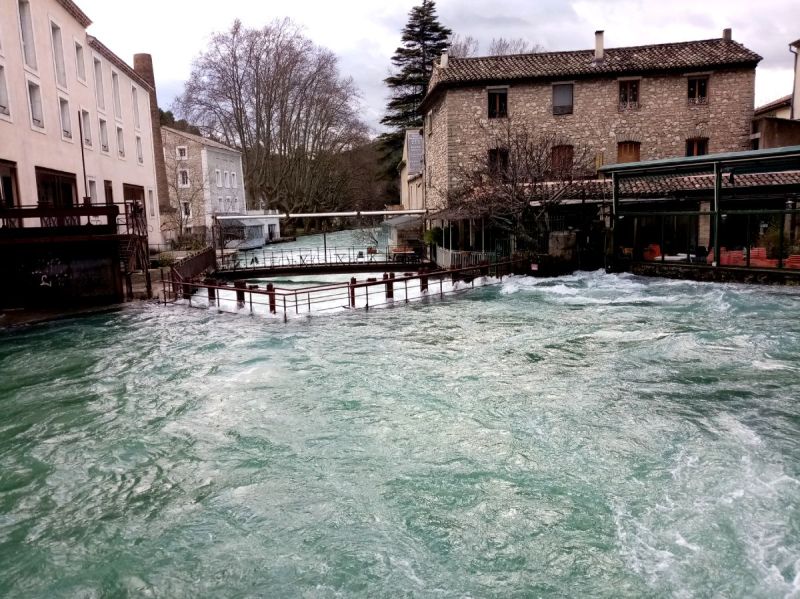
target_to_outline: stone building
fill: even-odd
[[[210,139],[168,127],[161,127],[166,176],[171,210],[164,215],[164,236],[172,239],[189,234],[210,242],[214,215],[243,215],[246,211],[246,199],[240,151]]]
[[[595,169],[605,164],[749,149],[754,102],[755,67],[762,58],[732,39],[730,28],[723,31],[723,38],[633,47],[604,48],[603,31],[597,31],[594,50],[573,51],[472,58],[452,58],[444,54],[434,69],[428,93],[420,108],[425,117],[425,193],[429,208],[444,207],[449,189],[458,181],[459,173],[494,150],[504,128],[528,128],[531,132],[558,136],[567,151],[579,146],[589,153]]]

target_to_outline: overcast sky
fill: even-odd
[[[169,108],[189,75],[193,58],[203,50],[211,33],[227,29],[236,17],[249,26],[261,26],[276,18],[288,16],[303,27],[311,40],[334,51],[340,58],[341,73],[353,77],[361,92],[365,118],[377,133],[388,94],[382,82],[390,70],[390,58],[399,43],[401,30],[411,8],[422,0],[293,0],[289,1],[263,0],[142,0],[122,2],[117,0],[76,0],[94,22],[89,31],[130,64],[134,53],[145,52],[153,55],[160,107]],[[720,37],[724,27],[733,27],[733,38],[764,57],[757,70],[756,101],[757,106],[791,93],[793,77],[793,57],[787,45],[800,37],[797,0],[646,0],[438,0],[437,5],[440,21],[457,33],[478,38],[486,49],[492,37],[525,38],[549,51],[587,49],[594,47],[594,30],[605,29],[605,47],[671,42]]]

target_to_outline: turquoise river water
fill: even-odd
[[[0,596],[15,597],[792,597],[800,595],[800,298],[798,290],[643,279],[597,272],[554,279],[513,278],[451,298],[363,312],[341,312],[284,322],[180,306],[138,305],[116,313],[0,332]]]

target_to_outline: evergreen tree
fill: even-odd
[[[387,113],[380,122],[393,130],[381,136],[383,151],[384,171],[388,179],[395,181],[397,176],[396,168],[401,158],[404,130],[408,128],[422,126],[423,118],[417,111],[427,91],[434,61],[447,49],[451,30],[441,25],[438,20],[434,0],[423,0],[422,4],[413,8],[409,14],[409,19],[402,33],[402,44],[395,52],[391,60],[397,72],[384,80],[392,92],[391,98],[387,105]]]

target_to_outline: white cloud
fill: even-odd
[[[217,1],[201,0],[141,0],[137,1],[77,0],[94,22],[90,31],[129,63],[136,52],[152,53],[161,107],[169,107],[190,72],[192,59],[203,49],[211,33],[226,29],[236,17],[249,26],[261,26],[276,18],[289,17],[304,27],[309,38],[335,52],[340,57],[342,74],[352,76],[362,92],[365,118],[377,129],[388,94],[382,82],[390,67],[390,58],[400,41],[400,32],[416,0],[347,0],[341,3],[319,0],[295,0],[291,2],[236,0]],[[456,32],[478,38],[486,48],[493,37],[525,37],[552,51],[593,47],[594,29],[604,29],[607,47],[720,37],[723,27],[732,27],[735,39],[765,57],[757,72],[756,103],[760,105],[791,92],[793,59],[787,44],[798,37],[795,19],[786,17],[796,13],[796,0],[774,0],[757,4],[735,0],[676,0],[657,2],[638,0],[540,0],[534,3],[529,0],[439,0],[437,6],[441,21]]]

